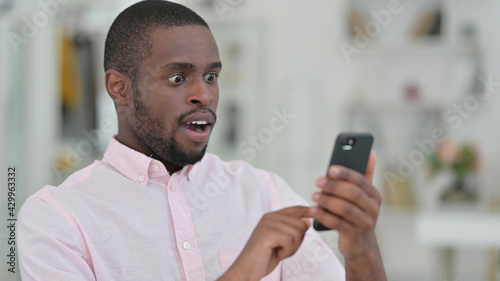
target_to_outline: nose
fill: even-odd
[[[200,80],[202,81],[194,81],[189,89],[189,93],[187,102],[191,105],[195,105],[200,107],[204,107],[209,105],[213,102],[214,97],[210,90],[211,90],[209,86],[206,82],[201,79]]]

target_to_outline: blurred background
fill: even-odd
[[[224,67],[219,83],[221,96],[218,111],[218,122],[208,148],[225,160],[242,159],[256,166],[279,174],[301,195],[310,202],[316,178],[325,174],[336,135],[343,131],[370,131],[375,137],[374,149],[378,158],[375,183],[385,197],[377,227],[379,241],[389,280],[499,280],[500,217],[499,156],[500,93],[500,2],[492,0],[322,0],[307,1],[221,0],[187,0],[176,1],[193,9],[208,22],[217,41]],[[71,173],[101,158],[111,136],[117,133],[116,111],[104,88],[103,56],[105,36],[113,20],[124,8],[137,1],[109,0],[0,0],[0,157],[2,166],[1,183],[8,183],[8,167],[16,168],[15,208],[9,209],[7,184],[2,184],[0,236],[2,259],[8,262],[10,232],[7,226],[26,198],[47,184],[58,185]],[[1,262],[0,280],[18,280],[18,263],[15,274],[8,272],[9,264]],[[337,252],[335,232],[322,234],[328,245]]]

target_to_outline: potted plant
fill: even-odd
[[[475,201],[477,198],[477,194],[467,187],[469,181],[470,175],[478,173],[479,167],[479,159],[477,150],[472,142],[457,143],[456,141],[448,140],[439,144],[434,152],[429,155],[430,169],[432,175],[442,171],[451,171],[454,176],[454,182],[451,187],[442,196],[442,201]]]

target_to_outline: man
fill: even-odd
[[[306,280],[386,280],[374,230],[381,201],[380,193],[370,184],[376,160],[372,154],[365,176],[343,167],[330,167],[329,176],[318,179],[317,184],[321,191],[313,195],[318,206],[310,207],[278,176],[254,168],[242,161],[226,162],[205,152],[210,134],[216,122],[216,110],[219,97],[217,79],[222,67],[216,43],[205,21],[186,7],[164,1],[145,1],[132,5],[120,14],[110,28],[105,47],[106,88],[118,111],[119,132],[111,141],[103,159],[75,173],[58,187],[46,186],[26,201],[19,215],[19,252],[23,280]],[[310,226],[310,218],[315,218],[324,225],[340,232],[339,247],[345,258],[345,272],[337,259]],[[207,194],[209,199],[206,203],[199,200],[199,193]]]

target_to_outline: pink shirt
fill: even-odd
[[[18,216],[18,239],[21,275],[23,280],[104,280],[186,280],[191,281],[214,280],[221,276],[236,258],[264,213],[290,206],[307,204],[282,179],[275,175],[255,168],[242,161],[225,162],[209,153],[197,164],[187,166],[170,176],[162,163],[129,148],[112,139],[103,159],[75,173],[59,186],[47,186],[27,199]],[[265,280],[345,280],[344,270],[336,257],[311,227],[297,253],[280,264]]]

